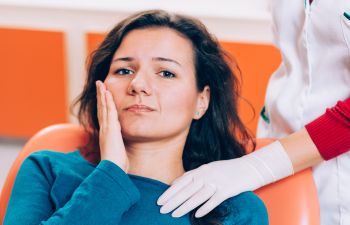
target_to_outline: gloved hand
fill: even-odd
[[[242,157],[230,160],[218,161],[203,165],[196,169],[187,172],[182,176],[176,179],[170,188],[161,195],[157,202],[158,205],[162,205],[161,209],[161,213],[168,213],[176,209],[172,214],[173,217],[179,217],[194,209],[205,202],[197,211],[195,217],[201,217],[205,215],[225,200],[246,191],[253,191],[263,186],[281,179],[293,174],[293,165],[280,142],[276,141],[273,143]]]

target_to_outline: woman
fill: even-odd
[[[244,155],[244,145],[250,141],[250,137],[237,115],[238,83],[228,64],[227,59],[216,41],[198,20],[161,11],[147,11],[129,17],[118,24],[107,36],[98,49],[94,52],[88,71],[87,83],[79,100],[80,104],[79,119],[90,135],[90,143],[79,151],[67,154],[45,151],[32,154],[23,164],[16,179],[4,224],[163,224],[268,224],[266,210],[262,202],[252,193],[248,192],[226,201],[205,218],[197,219],[191,213],[179,218],[160,214],[156,200],[174,179],[189,170],[211,161],[236,158]]]

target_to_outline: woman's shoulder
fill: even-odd
[[[41,150],[33,152],[24,160],[26,161],[30,160],[41,161],[46,161],[52,163],[65,163],[76,162],[74,163],[80,162],[84,162],[88,163],[88,162],[84,160],[79,151],[80,150],[74,150],[70,152],[65,153],[63,152],[59,152],[51,150]]]
[[[228,210],[228,214],[226,215],[224,225],[268,225],[268,219],[267,208],[263,202],[255,193],[251,192],[245,192],[233,197],[228,199],[222,203]]]
[[[49,159],[53,159],[59,161],[65,161],[74,160],[74,161],[78,160],[82,162],[88,163],[92,165],[95,165],[89,161],[85,159],[83,155],[79,149],[73,149],[70,151],[66,152],[56,151],[57,150],[43,149],[45,150],[40,150],[32,152],[27,158],[33,158],[42,159],[44,158]]]
[[[60,173],[64,171],[80,173],[86,174],[90,172],[96,166],[85,160],[80,154],[79,150],[75,150],[71,152],[66,153],[49,150],[41,150],[31,153],[23,162],[21,168],[26,168],[26,170],[39,170],[43,172]]]

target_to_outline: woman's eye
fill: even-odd
[[[133,71],[128,69],[119,69],[115,71],[115,74],[122,75],[128,75],[133,74]]]
[[[163,77],[167,78],[171,78],[175,77],[175,74],[168,71],[161,71],[159,74]]]

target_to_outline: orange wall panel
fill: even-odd
[[[61,32],[15,29],[0,28],[0,116],[0,136],[17,137],[24,138],[29,137],[42,128],[54,123],[68,122],[67,97],[67,90],[65,57],[64,44],[64,34]]]
[[[105,36],[105,34],[99,33],[87,33],[86,36],[86,47],[88,54],[92,53],[95,49],[97,49],[99,45],[103,40]]]
[[[280,64],[281,58],[278,50],[274,47],[270,45],[252,44],[229,42],[221,42],[222,47],[237,61],[241,71],[241,93],[244,100],[240,100],[239,113],[246,126],[255,134],[259,115],[264,103],[265,92],[269,77],[278,66]],[[90,53],[99,46],[104,37],[104,34],[94,33],[88,33],[86,37],[87,48],[87,52]]]

